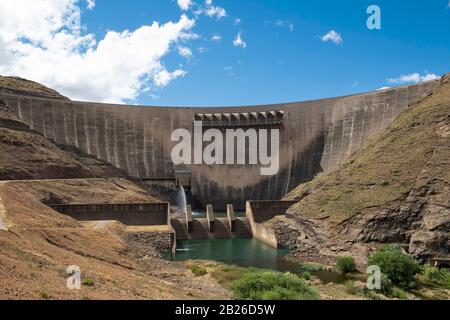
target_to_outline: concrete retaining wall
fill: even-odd
[[[91,221],[114,220],[118,221],[126,225],[135,226],[158,225],[169,225],[169,203],[136,203],[134,204],[80,204],[58,205],[50,205],[50,207],[59,212],[80,221]]]
[[[129,106],[45,99],[0,93],[0,100],[21,119],[33,128],[59,144],[75,146],[126,171],[131,176],[149,180],[149,185],[160,184],[163,189],[171,185],[174,174],[174,167],[171,161],[171,151],[176,142],[171,142],[171,135],[174,129],[183,128],[193,132],[193,120],[200,114],[247,114],[257,112],[284,116],[278,125],[280,129],[280,170],[276,176],[260,176],[260,165],[190,165],[185,167],[192,171],[191,192],[204,205],[212,203],[217,210],[224,210],[227,203],[233,204],[236,211],[245,208],[245,200],[279,199],[301,183],[311,180],[319,172],[333,168],[344,160],[359,146],[388,126],[397,115],[426,94],[435,86],[435,81],[421,84],[350,96],[295,103],[258,106],[218,108],[185,108]],[[252,119],[242,118],[237,122],[248,121],[244,128],[257,127],[260,120],[264,125],[268,119]],[[216,120],[212,118],[211,127],[215,126]],[[216,126],[223,130],[220,123]]]
[[[296,201],[248,201],[246,204],[246,214],[251,226],[253,237],[258,240],[272,247],[276,248],[280,247],[279,246],[277,238],[275,231],[271,228],[264,225],[263,223],[273,218],[278,215],[284,215],[289,207],[296,203]]]

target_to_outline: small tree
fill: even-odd
[[[354,258],[349,256],[338,257],[336,264],[336,267],[338,271],[344,274],[353,273],[357,271],[356,264]]]
[[[295,275],[289,273],[265,272],[263,273],[250,273],[246,274],[241,278],[233,283],[232,288],[235,299],[254,300],[262,300],[266,299],[271,300],[310,300],[319,299],[320,297],[315,290],[308,285],[303,279]]]
[[[380,268],[382,273],[386,275],[393,284],[403,288],[412,288],[415,284],[415,275],[420,271],[417,262],[398,245],[384,245],[368,259],[369,265],[376,265]]]

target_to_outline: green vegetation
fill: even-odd
[[[354,281],[349,280],[350,281],[346,281],[344,284],[346,288],[346,292],[352,295],[356,295],[360,294],[359,290],[356,287]]]
[[[310,272],[308,273],[324,270],[324,268],[322,265],[314,263],[304,263],[300,265],[301,270],[304,272]]]
[[[377,265],[381,270],[394,285],[407,289],[415,286],[415,276],[419,271],[419,267],[417,263],[409,254],[405,253],[401,247],[397,245],[384,245],[375,253],[369,258],[369,265]]]
[[[380,293],[381,293],[386,296],[390,296],[392,295],[394,291],[394,286],[393,288],[392,282],[386,275],[382,273],[381,276],[381,287],[379,290],[375,290]]]
[[[367,274],[356,274],[352,276],[352,280],[347,280],[343,287],[337,283],[332,286],[320,284],[315,281],[309,282],[310,273],[324,269],[321,265],[313,264],[300,264],[298,274],[285,273],[255,268],[249,268],[217,263],[198,263],[194,269],[203,270],[200,274],[208,273],[222,286],[231,290],[235,299],[288,300],[320,299],[320,294],[329,297],[348,299],[352,296],[371,300],[394,299],[400,299],[404,300],[412,298],[427,299],[448,299],[447,291],[450,277],[448,270],[441,270],[428,266],[419,267],[417,262],[397,245],[385,245],[369,258],[369,265],[378,265],[383,272],[381,276],[381,288],[377,290],[369,290],[366,285]],[[344,270],[353,270],[354,259],[350,257],[342,257],[337,264]],[[416,276],[418,271],[422,271],[420,275]]]
[[[239,267],[231,265],[223,265],[217,268],[216,268],[211,272],[211,276],[220,284],[227,287],[235,281],[238,280],[247,274],[260,274],[266,272],[267,270],[260,269],[254,268],[247,268]]]
[[[337,270],[343,274],[354,273],[357,271],[356,264],[354,258],[349,256],[342,256],[344,257],[340,257],[337,259],[336,266]]]
[[[44,292],[39,292],[39,298],[43,300],[47,300],[50,299],[50,295],[49,297],[48,293]]]
[[[206,275],[208,273],[205,267],[198,265],[192,265],[191,267],[191,271],[194,275],[198,277]]]
[[[82,281],[82,285],[91,287],[95,285],[95,283],[93,279],[89,278],[83,278]]]
[[[306,300],[319,299],[319,295],[300,277],[289,273],[265,272],[263,273],[250,273],[246,274],[240,279],[233,283],[232,288],[235,299],[256,300]]]
[[[438,268],[427,265],[426,265],[422,267],[422,274],[424,274],[428,282],[430,282],[430,283],[450,290],[450,271],[447,269],[438,269]]]
[[[408,298],[408,297],[407,293],[399,288],[395,287],[392,290],[392,294],[391,292],[390,297],[397,299],[403,300],[407,300]]]

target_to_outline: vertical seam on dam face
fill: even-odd
[[[86,152],[125,170],[131,176],[165,186],[174,184],[177,166],[171,162],[171,150],[178,142],[171,142],[172,131],[181,127],[192,133],[194,120],[200,113],[212,119],[208,127],[224,131],[222,120],[236,129],[267,128],[270,115],[284,114],[284,118],[280,122],[280,167],[276,176],[261,176],[260,165],[183,165],[181,169],[190,171],[189,186],[193,195],[204,207],[210,203],[218,210],[226,210],[226,204],[233,204],[236,210],[244,209],[246,200],[278,200],[298,185],[312,179],[319,173],[333,168],[344,160],[362,144],[387,127],[397,115],[426,94],[435,86],[437,82],[427,82],[420,84],[364,94],[304,102],[258,106],[214,108],[143,107],[57,100],[0,93],[11,110],[32,128],[57,142],[77,147]],[[249,124],[241,126],[244,120]]]

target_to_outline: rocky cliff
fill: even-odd
[[[403,243],[413,255],[420,259],[450,256],[450,77],[448,73],[441,80],[439,85],[430,94],[401,114],[383,133],[350,156],[348,160],[333,171],[319,175],[313,181],[299,186],[288,195],[286,199],[299,201],[296,205],[292,206],[285,217],[272,220],[270,224],[277,230],[280,242],[292,248],[294,257],[327,258],[345,254],[355,255],[363,264],[370,251],[380,243]]]

